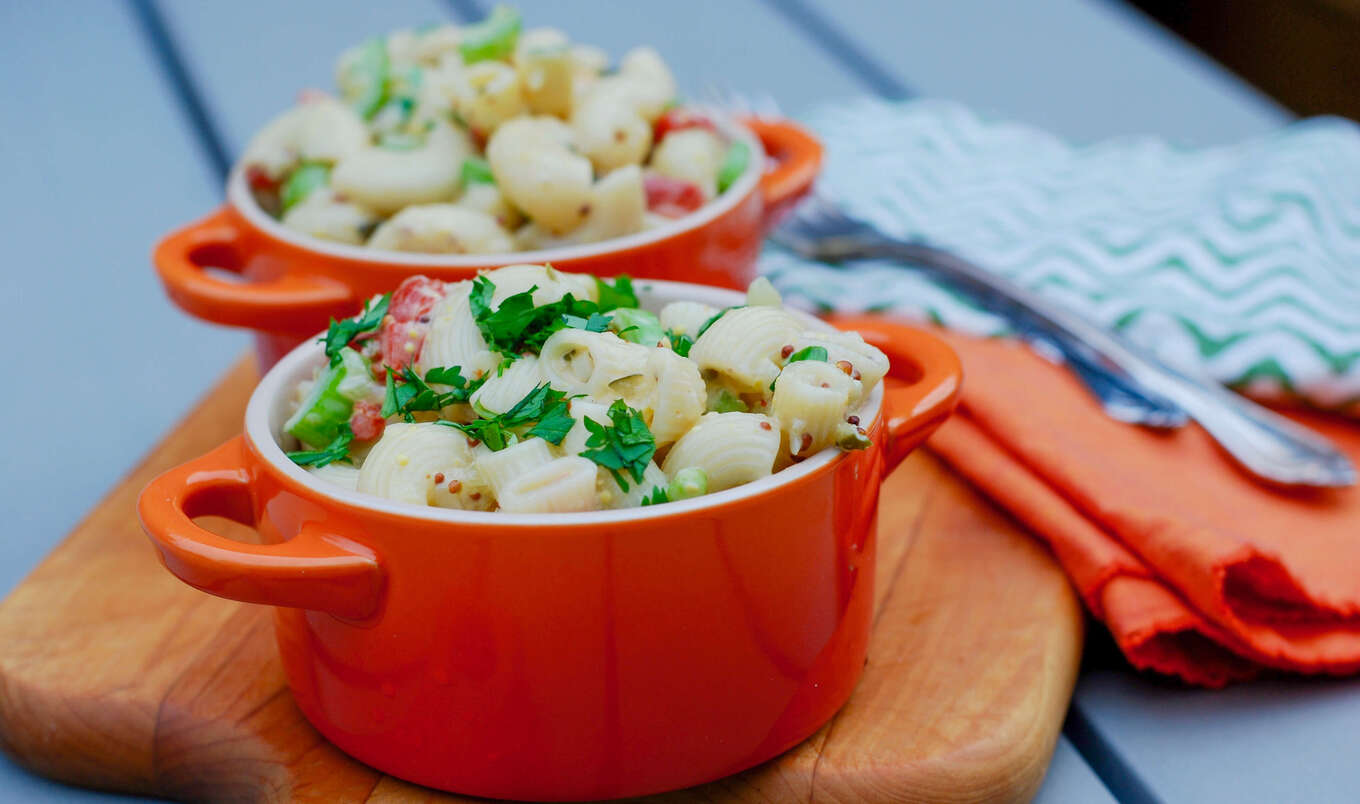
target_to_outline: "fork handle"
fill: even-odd
[[[1155,395],[1160,395],[1189,414],[1233,457],[1253,474],[1280,484],[1337,487],[1355,485],[1355,471],[1349,459],[1324,438],[1211,381],[1192,376],[1165,363],[1139,347],[1024,288],[951,253],[922,243],[884,237],[870,248],[874,255],[916,264],[982,298],[983,302],[1013,319],[1052,336],[1067,348],[1084,349]]]

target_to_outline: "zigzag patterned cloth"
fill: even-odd
[[[1222,147],[1186,151],[1152,139],[1124,139],[1079,148],[1025,125],[987,119],[955,104],[937,101],[890,103],[866,99],[821,108],[806,119],[827,146],[826,170],[818,185],[855,214],[892,233],[916,236],[954,251],[1112,327],[1176,365],[1198,370],[1255,396],[1360,414],[1360,127],[1346,120],[1322,118],[1299,122],[1270,137]],[[771,245],[763,258],[763,270],[791,302],[838,311],[892,311],[976,334],[1003,334],[1005,323],[900,264],[867,262],[843,268],[809,262]]]

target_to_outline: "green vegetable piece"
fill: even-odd
[[[666,492],[669,500],[674,501],[688,499],[706,494],[708,490],[708,477],[705,471],[699,467],[688,467],[679,471],[668,485]]]
[[[872,446],[872,442],[860,427],[851,424],[847,422],[842,422],[837,425],[835,433],[836,444],[843,451],[863,450]]]
[[[354,435],[347,421],[339,427],[339,431],[334,439],[325,447],[317,451],[292,451],[285,454],[298,465],[320,467],[335,462],[342,462],[349,463],[348,449]]]
[[[814,361],[827,362],[828,358],[828,352],[823,346],[809,346],[790,355],[787,361],[788,364],[810,360]]]
[[[483,275],[473,279],[473,288],[469,298],[470,309],[480,332],[490,348],[502,354],[507,365],[526,351],[537,353],[551,334],[569,326],[588,328],[599,325],[599,320],[592,317],[602,310],[596,303],[566,294],[559,300],[535,307],[532,296],[536,286],[504,299],[498,308],[492,309],[491,302],[495,289],[494,283]]]
[[[707,406],[710,411],[722,413],[729,412],[749,412],[749,406],[738,396],[726,388],[720,388],[715,395],[711,395]]]
[[[487,445],[492,451],[497,451],[519,440],[520,434],[513,428],[521,428],[531,423],[535,424],[523,437],[536,436],[558,445],[576,421],[570,415],[566,393],[552,389],[546,382],[533,390],[503,414],[486,416],[466,424],[443,420],[436,423],[456,428]],[[479,415],[486,413],[479,409]]]
[[[559,401],[545,412],[534,427],[528,431],[527,436],[535,436],[546,440],[555,445],[560,445],[564,437],[573,426],[576,420],[570,415],[568,402]]]
[[[339,352],[358,336],[378,329],[386,316],[392,293],[384,294],[374,305],[366,302],[363,310],[359,316],[338,321],[331,319],[327,333],[321,340],[325,343],[325,353],[333,366],[340,362]]]
[[[651,491],[641,499],[640,506],[645,506],[662,504],[670,501],[667,495],[666,489],[658,486],[654,486]]]
[[[478,183],[495,185],[496,183],[494,175],[489,164],[486,160],[476,157],[468,157],[463,161],[460,176],[460,183],[465,187],[470,184]]]
[[[717,188],[719,193],[724,192],[746,172],[750,162],[750,148],[746,143],[738,141],[731,144],[725,154],[717,174]]]
[[[344,369],[344,374],[337,388],[337,392],[354,403],[368,397],[372,384],[371,368],[368,361],[359,353],[351,348],[344,348],[339,351],[340,367]]]
[[[614,401],[607,412],[614,426],[607,427],[587,417],[582,420],[591,434],[586,443],[591,448],[580,454],[609,470],[621,490],[626,491],[630,488],[622,473],[627,472],[636,482],[641,483],[646,468],[656,451],[655,440],[640,412],[628,406],[620,399]]]
[[[353,401],[339,391],[348,371],[342,356],[339,364],[333,364],[326,367],[314,383],[307,397],[285,424],[284,430],[298,438],[301,442],[315,449],[320,449],[334,440],[340,432],[340,427],[347,424],[353,408]]]
[[[601,312],[606,312],[621,308],[639,308],[639,301],[633,289],[630,276],[620,274],[612,285],[596,277],[595,281],[599,296],[599,308]]]
[[[736,305],[731,307],[725,308],[712,316],[701,326],[694,336],[695,341],[702,337],[705,332],[724,315],[728,312],[735,309],[739,309],[748,305]]]
[[[280,199],[282,208],[285,212],[308,197],[315,190],[328,184],[331,170],[328,165],[312,162],[304,162],[292,171],[280,189]]]
[[[346,84],[352,88],[347,94],[347,99],[359,115],[366,119],[371,119],[386,102],[390,65],[385,42],[381,37],[375,37],[364,43],[357,58],[348,67]]]
[[[465,64],[470,64],[480,61],[508,57],[513,51],[522,27],[521,15],[509,6],[497,5],[488,17],[479,23],[464,28],[462,40],[458,46]]]
[[[424,145],[425,137],[421,135],[407,132],[394,132],[381,135],[378,140],[378,146],[388,150],[414,150]]]
[[[666,335],[671,345],[672,350],[678,355],[687,358],[695,341],[687,335],[676,333],[672,330],[668,329]]]
[[[591,332],[603,332],[609,329],[612,317],[592,312],[588,318],[564,313],[563,319],[567,327],[581,329]]]
[[[661,327],[658,317],[649,311],[635,308],[619,308],[614,311],[609,326],[622,339],[651,347],[657,346],[665,337],[665,330]]]

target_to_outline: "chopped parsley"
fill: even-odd
[[[576,421],[570,415],[566,393],[553,389],[545,383],[537,387],[503,414],[476,419],[466,424],[442,420],[436,423],[459,429],[470,437],[482,442],[495,452],[517,442],[520,437],[536,436],[556,445],[560,443]],[[534,425],[522,434],[517,431],[530,424]]]
[[[474,279],[469,301],[470,309],[480,332],[489,347],[512,361],[525,352],[538,352],[550,335],[564,328],[572,327],[598,332],[605,331],[611,319],[602,313],[621,308],[638,306],[629,277],[620,275],[612,286],[596,278],[601,299],[599,303],[577,298],[569,292],[557,301],[535,306],[532,295],[537,287],[506,297],[494,310],[491,301],[495,291],[495,284],[484,275]]]
[[[567,327],[581,329],[592,332],[603,332],[609,329],[612,317],[595,312],[590,314],[589,318],[568,314],[563,314],[563,319]]]
[[[688,335],[677,333],[668,328],[665,333],[671,345],[672,350],[678,355],[682,357],[688,357],[694,342]]]
[[[666,489],[658,486],[654,486],[649,494],[645,495],[640,502],[640,506],[656,505],[670,502]]]
[[[596,276],[595,281],[599,297],[598,307],[603,313],[620,308],[637,308],[641,305],[632,287],[631,278],[626,275],[619,275],[612,286]]]
[[[806,347],[790,355],[787,361],[787,364],[810,360],[814,361],[827,362],[828,358],[828,351],[823,347],[814,345]]]
[[[331,319],[327,333],[322,340],[325,345],[325,353],[333,366],[340,363],[340,350],[347,346],[358,336],[378,329],[386,315],[392,294],[388,292],[370,307],[368,302],[359,316],[338,321]]]
[[[340,425],[338,434],[327,446],[320,450],[314,451],[294,451],[286,453],[287,457],[300,466],[322,467],[335,462],[342,462],[349,463],[348,449],[355,436],[347,422]]]
[[[705,332],[724,315],[728,312],[735,309],[739,309],[747,305],[736,305],[721,310],[712,316],[699,328],[694,337],[695,342],[702,337]]]
[[[642,482],[645,470],[656,451],[655,441],[640,412],[618,399],[608,408],[608,414],[613,426],[607,427],[587,417],[584,421],[585,426],[591,434],[586,443],[589,449],[579,454],[609,470],[621,489],[627,491],[629,486],[623,475],[625,471],[638,483]]]
[[[472,393],[485,383],[486,378],[470,381],[462,376],[460,366],[430,369],[422,380],[410,366],[398,370],[387,367],[386,394],[381,412],[384,417],[400,414],[407,422],[414,421],[413,413],[417,411],[437,411],[449,405],[468,401]],[[452,390],[443,393],[432,388],[431,384],[449,386]],[[397,385],[397,376],[403,381]]]

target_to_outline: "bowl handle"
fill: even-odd
[[[272,332],[308,335],[319,328],[315,322],[351,314],[358,309],[350,289],[340,283],[321,276],[285,270],[278,276],[267,280],[232,282],[211,275],[204,269],[213,267],[239,273],[254,259],[264,255],[286,266],[287,256],[267,254],[269,246],[262,238],[251,236],[226,204],[208,216],[174,232],[157,243],[152,260],[170,298],[189,313],[211,322]]]
[[[956,407],[964,376],[958,356],[944,341],[926,331],[873,315],[832,317],[831,323],[842,329],[857,331],[868,342],[884,352],[891,362],[890,376],[903,382],[885,390],[885,476],[897,467],[904,458],[946,420]]]
[[[747,117],[740,121],[756,134],[772,164],[761,177],[759,188],[764,200],[764,227],[769,229],[781,214],[789,209],[812,185],[820,170],[823,153],[821,143],[807,130],[788,120]]]
[[[240,601],[323,611],[348,619],[365,619],[376,612],[382,597],[383,574],[375,556],[328,524],[305,522],[296,536],[282,543],[261,545],[238,542],[215,534],[193,523],[192,517],[210,515],[223,516],[253,526],[252,482],[246,459],[244,438],[239,436],[208,453],[161,474],[144,489],[137,505],[142,524],[167,569],[187,584],[211,594]]]

